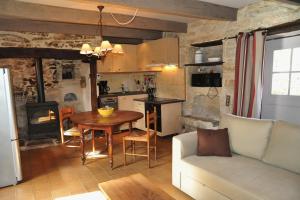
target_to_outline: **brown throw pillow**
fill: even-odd
[[[200,156],[218,156],[229,157],[233,156],[231,154],[229,142],[228,129],[226,129],[228,128],[215,130],[197,128],[198,142],[198,148],[197,155]]]

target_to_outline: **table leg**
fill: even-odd
[[[132,122],[130,122],[129,125],[129,131],[131,134],[132,130]]]
[[[131,153],[134,154],[135,154],[135,141],[131,141]],[[133,125],[132,127],[132,122],[129,122],[129,133],[132,133],[132,129]],[[134,161],[136,161],[136,157],[137,156],[133,155],[134,159]]]
[[[84,133],[84,129],[79,127],[79,128],[81,135],[81,155],[82,165],[84,165],[86,159],[85,154],[85,148]]]
[[[113,142],[112,131],[112,127],[111,127],[107,130],[108,138],[108,151],[109,159],[110,167],[113,168]]]
[[[92,148],[94,154],[95,151],[95,130],[92,130]]]

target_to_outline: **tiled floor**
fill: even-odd
[[[136,162],[123,167],[123,161],[121,143],[122,134],[118,134],[114,136],[114,163],[116,168],[112,170],[110,169],[107,158],[88,159],[85,166],[81,165],[79,148],[69,148],[62,146],[50,147],[42,149],[38,149],[27,151],[21,153],[24,179],[24,182],[17,185],[0,189],[0,200],[13,200],[17,199],[28,200],[48,200],[70,195],[95,191],[99,190],[97,184],[101,182],[126,176],[136,173],[142,173],[161,188],[175,198],[181,200],[192,199],[171,185],[171,138],[167,138],[159,139],[158,148],[158,160],[152,162],[152,168],[148,169],[146,159],[144,158],[137,158]],[[101,139],[97,139],[97,149],[103,149],[105,142]],[[129,157],[128,161],[133,161]]]

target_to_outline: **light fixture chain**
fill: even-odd
[[[138,9],[136,9],[134,15],[133,14],[132,18],[125,22],[121,22],[115,17],[113,13],[110,13],[112,17],[119,25],[123,25],[124,26],[129,24],[133,22],[137,15],[138,11]]]
[[[96,34],[97,36],[99,31],[100,41],[100,46],[97,46],[93,49],[88,43],[84,43],[81,48],[80,53],[85,55],[88,57],[97,56],[98,58],[103,57],[105,57],[107,53],[111,52],[120,54],[124,53],[121,45],[119,44],[115,44],[114,47],[112,46],[108,40],[104,40],[103,35],[103,29],[102,18],[103,20],[102,12],[104,8],[104,6],[100,6],[102,5],[98,6],[97,7],[99,11],[99,18],[96,31]]]
[[[102,8],[100,11],[100,15],[99,13],[100,17],[99,15],[100,28],[100,32],[101,40],[103,40],[103,30],[102,17]]]

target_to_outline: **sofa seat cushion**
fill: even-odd
[[[280,200],[284,199],[295,200],[300,200],[300,176],[289,171],[266,164],[258,160],[234,154],[233,157],[201,157],[194,155],[186,157],[180,162],[181,176],[187,176],[211,188],[230,199],[241,199],[245,200],[250,199]]]

